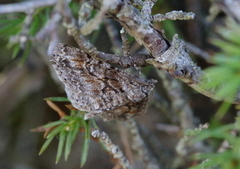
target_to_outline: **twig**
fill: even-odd
[[[125,122],[123,121],[117,120],[117,124],[121,139],[121,141],[123,145],[125,154],[126,154],[126,156],[129,160],[132,165],[133,163],[133,154],[131,150],[131,147],[130,143],[128,139],[128,135],[127,128],[125,126]]]
[[[115,7],[114,5],[109,12],[117,19],[130,35],[134,37],[138,43],[144,45],[154,59],[148,59],[147,62],[157,68],[166,70],[173,76],[180,79],[187,84],[199,92],[211,98],[218,100],[222,100],[230,102],[240,104],[240,96],[237,92],[234,98],[224,97],[226,98],[220,98],[216,96],[217,88],[207,88],[204,84],[208,83],[212,79],[205,78],[203,70],[195,64],[189,56],[186,50],[186,45],[183,41],[179,40],[177,34],[173,38],[172,44],[170,45],[161,32],[154,29],[134,11],[133,7],[126,3],[117,0]],[[174,11],[167,15],[167,19],[192,19],[194,13],[190,13],[178,12]],[[121,6],[121,8],[118,7]]]
[[[103,0],[102,3],[102,5],[100,9],[97,14],[96,14],[94,18],[90,19],[90,20],[80,27],[80,31],[82,35],[87,35],[91,33],[93,31],[97,29],[98,29],[98,28],[109,8],[113,5],[114,5],[115,2],[113,0],[109,1],[111,0]],[[88,12],[89,10],[91,13],[91,9],[92,9],[90,5],[89,5],[85,7],[89,7],[88,10],[89,8]],[[85,12],[86,14],[85,10],[86,11],[85,9],[81,9],[84,10],[84,14]]]
[[[141,0],[129,0],[134,7],[138,9],[142,8],[144,4],[142,3],[145,3]]]
[[[195,14],[191,12],[176,11],[172,11],[165,14],[166,15],[159,14],[153,15],[153,21],[156,22],[161,22],[165,20],[189,20],[194,18],[195,16]]]
[[[141,136],[144,141],[145,145],[147,148],[147,149],[151,155],[150,159],[152,156],[156,159],[157,159],[156,163],[160,169],[171,169],[172,164],[172,159],[173,159],[171,150],[170,150],[162,144],[161,143],[161,138],[160,141],[153,132],[154,131],[152,131],[140,124],[139,123],[138,128],[139,132]]]
[[[235,1],[223,0],[213,0],[213,2],[217,4],[226,14],[233,18],[234,18],[234,20],[238,22],[239,24],[240,22],[240,10],[239,12],[240,5],[240,1],[236,0]]]
[[[87,21],[87,19],[89,19],[91,15],[91,13],[93,9],[93,5],[91,1],[87,1],[89,2],[86,2],[82,4],[80,9],[78,13],[78,25],[80,28],[85,25],[86,25]]]
[[[102,60],[106,62],[115,63],[117,63],[123,66],[124,67],[133,67],[133,63],[131,58],[121,57],[115,54],[110,54],[98,51],[96,47],[94,46],[82,35],[80,33],[78,30],[78,27],[75,20],[74,19],[69,8],[66,4],[62,4],[60,9],[59,10],[63,16],[64,20],[64,26],[68,29],[68,33],[73,36],[75,40],[78,44],[81,50],[83,50],[91,56],[100,60]],[[150,58],[150,56],[148,55],[136,55],[135,64],[138,66],[145,66],[148,64],[144,61],[148,58]]]
[[[143,6],[141,12],[142,14],[142,18],[150,23],[151,22],[153,17],[152,18],[151,11],[152,13],[152,8],[156,2],[156,0],[147,0],[143,2]]]
[[[122,40],[122,46],[123,56],[126,57],[130,57],[130,51],[129,53],[130,49],[128,48],[130,48],[127,37],[126,33],[123,27],[120,31],[120,33]]]
[[[185,95],[183,90],[182,88],[182,84],[178,81],[170,76],[165,72],[161,70],[158,70],[157,72],[160,78],[161,76],[163,84],[163,85],[166,90],[170,100],[171,100],[172,109],[175,114],[173,116],[172,114],[171,120],[176,121],[177,121],[180,123],[182,130],[186,130],[194,127],[193,117],[193,113],[191,108],[188,102],[187,96]]]
[[[156,125],[156,129],[162,131],[163,131],[169,134],[176,134],[180,132],[180,128],[178,127],[180,126],[167,124],[159,123],[157,124]]]
[[[211,60],[210,59],[210,57],[209,53],[208,53],[194,45],[194,44],[187,42],[186,41],[187,47],[187,48],[190,52],[195,54],[201,57],[207,61]]]
[[[11,42],[9,43],[20,43],[20,45],[21,49],[25,49],[26,43],[30,37],[29,36],[29,31],[31,23],[32,23],[34,11],[33,9],[28,9],[30,10],[26,12],[26,16],[23,22],[23,24],[22,29],[20,34],[15,35],[11,36],[9,41]]]
[[[50,34],[55,32],[58,22],[61,20],[61,16],[59,12],[55,9],[58,7],[54,7],[56,8],[52,11],[51,16],[51,17],[44,26],[35,36],[36,39],[39,40],[43,41],[44,39],[45,37],[46,39],[47,34]]]
[[[191,136],[187,135],[186,135],[182,137],[179,141],[176,146],[176,150],[178,154],[182,157],[187,156],[188,158],[189,154],[189,143],[192,138]],[[191,145],[191,148],[197,150],[201,149],[201,151],[205,151],[206,150],[206,146],[202,143],[204,142],[199,142],[195,143],[192,147]],[[194,130],[200,131],[208,128],[210,126],[207,123],[205,124],[200,124],[199,127],[195,128]],[[199,152],[198,150],[197,152]]]
[[[0,14],[12,13],[21,12],[25,12],[29,10],[30,9],[34,9],[42,7],[50,6],[56,4],[58,0],[36,0],[32,1],[28,1],[11,4],[8,4],[0,5]]]
[[[109,0],[105,0],[104,2],[112,4],[108,9],[108,13],[118,21],[125,29],[128,33],[135,38],[138,43],[144,45],[154,59],[147,59],[146,62],[151,65],[157,68],[166,70],[172,76],[181,80],[185,83],[199,92],[211,98],[218,100],[222,100],[230,102],[240,104],[240,96],[237,92],[234,98],[224,97],[226,98],[220,98],[216,96],[217,88],[208,88],[204,85],[209,82],[211,79],[206,78],[202,69],[195,64],[190,57],[186,50],[186,44],[175,35],[171,45],[164,37],[163,33],[155,29],[147,22],[143,19],[139,15],[132,6],[125,1],[116,0],[110,3]],[[74,37],[80,48],[93,57],[114,63],[121,63],[121,57],[116,55],[108,54],[99,51],[88,41],[87,41],[83,35],[81,35],[76,25],[76,21],[72,18],[71,12],[67,5],[63,5],[62,14],[63,12],[65,26],[68,28],[68,32]],[[174,11],[169,13],[165,16],[169,19],[192,19],[194,15],[191,13],[185,13],[181,11]],[[99,0],[100,4],[103,5],[103,3]],[[135,62],[136,66],[139,64]]]
[[[138,156],[139,155],[146,166],[147,169],[159,169],[158,162],[157,164],[157,159],[156,159],[152,156],[150,154],[139,132],[136,122],[132,119],[128,119],[125,123],[129,129],[130,135],[131,133],[132,143],[132,148],[138,152]]]
[[[122,152],[117,145],[113,144],[111,140],[108,135],[104,132],[100,132],[100,131],[96,129],[94,130],[93,130],[91,134],[94,138],[98,138],[100,141],[106,148],[109,153],[113,155],[113,158],[117,159],[124,169],[130,169],[132,168],[129,162],[123,154]]]
[[[103,19],[104,13],[107,13],[118,21],[130,35],[134,37],[138,43],[144,45],[154,59],[148,59],[147,63],[152,65],[157,68],[166,70],[170,74],[176,78],[178,78],[202,94],[217,100],[222,100],[238,104],[240,103],[240,97],[239,90],[232,99],[228,97],[220,98],[216,96],[217,88],[208,88],[205,84],[212,80],[205,77],[203,70],[194,63],[186,51],[186,44],[175,35],[171,44],[164,38],[163,33],[153,28],[151,24],[133,8],[133,6],[126,1],[116,0],[112,1],[108,0],[100,1],[101,7],[101,11],[97,18]],[[70,33],[76,40],[82,50],[83,50],[93,57],[98,58],[101,60],[114,63],[119,63],[125,67],[134,66],[130,59],[122,61],[120,56],[117,55],[104,53],[99,51],[81,35],[80,36],[79,28],[72,16],[71,11],[67,5],[68,1],[58,0],[37,0],[35,1],[30,1],[13,4],[0,5],[0,14],[14,12],[24,12],[30,9],[34,10],[36,8],[48,6],[58,3],[62,4],[62,11],[60,10],[65,19],[64,23]],[[153,16],[153,21],[162,21],[166,19],[171,19],[175,20],[178,19],[182,20],[191,19],[194,17],[194,13],[187,13],[180,11],[173,11],[163,15],[159,14]],[[138,5],[144,9],[151,9],[154,1],[144,1],[130,1],[136,5]],[[133,62],[138,66],[142,66],[146,65],[146,62],[142,60],[137,60]],[[92,31],[96,28],[96,24],[93,24],[92,28],[88,29]],[[96,3],[96,1],[90,1]],[[147,12],[148,15],[151,12]]]
[[[119,37],[119,33],[117,29],[114,26],[111,20],[109,19],[105,19],[103,23],[104,23],[105,26],[109,37],[112,45],[112,48],[111,48],[113,52],[117,54],[121,54],[121,42]]]
[[[122,40],[122,45],[123,57],[128,58],[129,58],[133,61],[130,62],[139,73],[140,75],[141,73],[139,69],[138,69],[136,64],[135,64],[133,59],[131,55],[130,54],[130,48],[129,43],[128,41],[126,32],[124,28],[123,27],[120,31],[120,33]]]

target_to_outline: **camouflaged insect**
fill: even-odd
[[[101,116],[104,120],[119,119],[125,119],[144,113],[146,109],[150,92],[154,87],[155,80],[146,80],[142,78],[133,76],[126,72],[94,58],[93,58],[80,49],[63,44],[57,44],[51,57],[51,61],[59,78],[64,84],[66,93],[68,98],[76,109],[89,112],[85,114],[85,119],[91,118],[95,116]]]

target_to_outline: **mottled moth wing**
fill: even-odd
[[[147,80],[133,76],[124,71],[112,66],[109,64],[91,57],[80,49],[63,44],[57,44],[51,57],[51,61],[59,78],[64,84],[68,99],[70,100],[73,106],[77,109],[88,112],[85,116],[86,119],[98,115],[102,117],[106,120],[109,120],[119,118],[125,119],[138,114],[144,113],[147,106],[149,92],[154,88],[155,80]]]

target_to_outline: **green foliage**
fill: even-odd
[[[79,2],[73,1],[72,0],[69,4],[69,7],[71,8],[72,14],[75,15],[73,16],[77,18],[78,17],[79,7]]]
[[[240,118],[238,117],[237,116],[235,123],[216,127],[203,130],[192,130],[186,131],[185,135],[189,137],[190,138],[192,138],[189,144],[193,144],[200,141],[206,141],[206,140],[210,143],[214,142],[215,144],[218,142],[220,143],[227,142],[230,145],[222,151],[220,153],[219,151],[215,152],[214,151],[209,153],[201,153],[195,154],[194,159],[199,161],[203,161],[200,164],[190,168],[191,169],[239,169],[240,167],[240,137],[236,134],[240,132]],[[224,103],[224,105],[219,108],[222,109],[227,106]],[[221,147],[221,144],[217,146],[217,148]]]
[[[90,120],[84,120],[84,118],[81,111],[71,110],[70,115],[66,115],[62,117],[59,121],[52,122],[45,125],[43,126],[46,130],[46,140],[40,150],[39,155],[43,153],[48,147],[52,141],[54,137],[57,137],[59,140],[56,158],[56,163],[58,163],[62,155],[64,154],[64,159],[67,160],[70,154],[72,146],[79,132],[82,131],[84,132],[84,140],[82,148],[80,163],[81,167],[85,164],[87,159],[89,147],[90,139],[90,132],[91,124],[96,128],[98,128],[96,124],[92,119]],[[44,100],[58,101],[62,102],[69,101],[67,98],[63,97],[49,97],[51,98],[47,98]]]
[[[227,27],[218,27],[217,32],[221,35],[223,39],[213,39],[212,42],[222,50],[222,52],[215,55],[213,59],[213,63],[216,65],[206,69],[206,78],[212,79],[204,85],[208,88],[215,88],[217,89],[216,96],[221,99],[222,98],[227,98],[231,99],[235,97],[236,91],[239,90],[240,82],[240,52],[239,48],[240,44],[240,36],[239,25],[235,23],[235,22],[231,20],[227,20]]]
[[[231,104],[227,102],[223,102],[216,113],[215,114],[213,118],[212,118],[210,123],[211,125],[211,127],[217,127],[221,125],[220,122],[227,113],[230,108],[232,104]]]
[[[9,36],[18,34],[20,32],[22,25],[23,22],[25,17],[23,14],[13,14],[9,15],[0,15],[0,37],[4,39],[5,40],[6,40],[10,37]]]
[[[198,161],[202,161],[200,164],[190,168],[193,169],[240,169],[240,139],[237,133],[240,133],[240,121],[238,116],[235,123],[226,125],[220,125],[220,122],[219,122],[228,111],[231,105],[230,103],[223,103],[218,110],[210,124],[211,128],[204,130],[190,130],[185,133],[191,140],[191,144],[201,141],[207,141],[211,144],[212,152],[210,153],[199,153],[194,156],[194,159]],[[223,38],[219,39],[213,39],[212,42],[221,49],[221,52],[215,54],[212,60],[214,66],[206,69],[206,79],[210,79],[205,85],[205,87],[210,88],[216,88],[216,96],[220,99],[224,98],[230,99],[234,99],[236,94],[239,89],[240,83],[240,52],[239,48],[240,44],[240,33],[238,24],[231,20],[227,20],[226,27],[218,27],[217,32]],[[226,142],[229,144],[229,147],[220,152],[216,152],[215,148],[222,147],[219,143]]]
[[[70,102],[68,98],[64,97],[50,97],[46,98],[43,100],[47,100],[61,102]]]
[[[0,15],[0,38],[6,42],[2,44],[7,44],[6,46],[11,52],[12,50],[12,58],[15,58],[20,52],[22,57],[21,62],[22,63],[25,61],[31,47],[31,37],[33,37],[44,25],[48,19],[51,11],[51,7],[47,7],[45,8],[40,8],[35,11],[33,15],[33,18],[29,26],[29,27],[24,28],[24,27],[26,15],[22,13]],[[15,39],[19,38],[25,28],[28,31],[24,30],[26,33],[27,31],[27,39],[28,37],[26,44],[22,47],[19,40],[10,41],[10,39],[14,37],[14,39]],[[23,52],[20,51],[23,50]]]
[[[87,160],[87,156],[89,147],[90,139],[90,128],[89,121],[84,121],[84,124],[83,122],[85,129],[85,133],[84,142],[82,150],[81,161],[81,167],[83,167],[83,166]]]

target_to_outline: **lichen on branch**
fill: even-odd
[[[152,21],[162,21],[167,19],[178,20],[194,19],[194,14],[191,12],[174,11],[170,12],[165,15],[159,14],[151,15],[148,9],[152,9],[154,0],[148,3],[144,3],[141,1],[128,1],[133,3],[132,5],[126,1],[116,0],[112,1],[108,0],[100,0],[98,1],[90,1],[92,6],[100,9],[100,14],[86,22],[86,25],[92,25],[88,23],[98,20],[96,23],[100,23],[99,20],[106,16],[102,13],[106,13],[108,17],[112,18],[120,23],[124,28],[128,34],[135,38],[136,41],[147,49],[150,55],[149,57],[143,57],[139,59],[134,58],[134,63],[131,63],[132,58],[124,62],[120,61],[124,58],[125,59],[127,57],[122,57],[115,54],[108,54],[97,50],[81,33],[81,29],[83,26],[79,29],[74,22],[69,23],[65,22],[65,26],[68,28],[68,32],[75,38],[80,48],[93,57],[108,62],[117,63],[125,67],[137,65],[138,66],[145,66],[147,63],[159,69],[165,70],[174,77],[179,79],[202,94],[214,99],[227,101],[233,103],[240,104],[240,96],[236,93],[235,97],[229,98],[219,98],[216,94],[216,88],[207,88],[204,84],[208,83],[210,79],[206,78],[204,71],[193,62],[186,49],[186,45],[184,41],[178,39],[177,35],[174,36],[171,44],[164,36],[164,32],[156,29],[152,26]],[[72,21],[73,16],[64,16],[66,21]],[[87,27],[91,30],[93,30],[97,27],[93,23],[93,27]],[[141,11],[137,11],[133,4],[137,5]],[[105,8],[104,5],[108,5]],[[147,12],[143,12],[145,9]]]
[[[124,1],[115,1],[119,5],[115,5],[116,9],[112,8],[109,11],[114,17],[125,29],[129,34],[135,38],[138,43],[144,46],[149,52],[154,59],[148,59],[147,62],[155,67],[168,71],[171,75],[181,80],[199,92],[209,97],[217,100],[221,100],[239,104],[240,102],[240,97],[237,90],[237,92],[233,98],[218,98],[216,95],[216,88],[208,88],[203,84],[208,83],[209,79],[204,76],[204,71],[193,62],[186,50],[186,45],[184,41],[179,40],[176,34],[173,38],[171,46],[169,41],[165,38],[162,32],[153,28],[151,22],[145,18],[152,18],[150,17],[145,17],[143,13],[139,13],[130,5]],[[163,15],[154,15],[152,21],[162,21],[166,19],[178,20],[184,20],[193,19],[194,15],[193,12],[187,13],[180,11],[173,11]],[[146,15],[150,15],[147,12]]]

